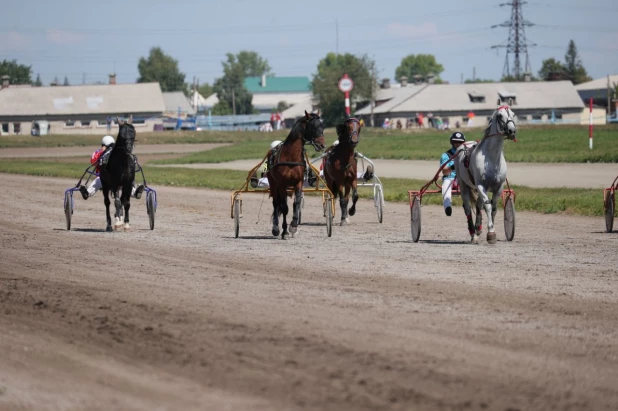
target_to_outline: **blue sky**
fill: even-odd
[[[137,61],[156,45],[178,60],[188,82],[196,75],[201,82],[210,82],[222,75],[221,63],[227,52],[255,51],[268,60],[276,76],[312,76],[320,59],[330,52],[365,54],[376,59],[379,77],[392,78],[402,58],[409,54],[432,53],[445,68],[442,78],[454,84],[470,77],[500,79],[503,69],[506,49],[491,49],[491,45],[504,44],[508,37],[508,28],[489,28],[510,19],[510,6],[499,7],[500,1],[476,0],[443,0],[436,2],[357,0],[353,2],[332,0],[296,1],[264,0],[260,1],[220,0],[157,2],[152,0],[56,1],[3,0],[0,27],[0,59],[16,59],[21,63],[32,65],[34,76],[39,72],[45,85],[56,77],[61,81],[67,76],[72,85],[107,80],[107,75],[115,70],[120,83],[132,83],[138,78]],[[527,38],[538,46],[528,49],[532,70],[538,73],[543,59],[553,57],[562,61],[570,38],[575,41],[585,67],[593,78],[618,73],[618,5],[614,0],[587,1],[565,0],[531,1],[523,7],[524,18],[537,25],[526,29]]]

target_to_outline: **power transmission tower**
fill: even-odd
[[[527,41],[525,33],[525,27],[533,26],[535,24],[523,19],[522,6],[528,2],[519,0],[512,0],[511,2],[499,4],[502,7],[507,6],[511,6],[511,16],[509,20],[497,25],[493,25],[492,28],[501,27],[509,27],[509,34],[507,44],[495,45],[490,48],[506,48],[506,53],[505,62],[503,70],[503,77],[513,77],[517,80],[520,80],[523,73],[531,73],[528,51],[528,47],[536,46],[536,44]],[[522,72],[521,55],[525,55],[525,64]],[[510,58],[513,54],[513,63],[511,67],[510,63]]]

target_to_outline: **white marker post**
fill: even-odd
[[[347,74],[344,74],[342,78],[339,81],[338,86],[341,91],[344,92],[345,102],[345,110],[347,115],[350,116],[351,112],[350,111],[350,98],[349,93],[353,88],[354,84],[352,80],[348,76]]]
[[[593,102],[593,98],[590,98],[589,103],[589,147],[591,151],[593,148],[593,115],[592,110]]]

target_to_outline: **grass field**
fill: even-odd
[[[563,125],[565,126],[527,126],[519,128],[517,144],[509,141],[505,143],[505,156],[508,162],[537,162],[544,163],[567,162],[579,163],[592,162],[618,163],[618,125],[597,126],[594,130],[594,150],[588,150],[588,126]],[[139,133],[136,145],[145,144],[217,143],[226,142],[233,145],[204,152],[194,153],[174,159],[162,160],[158,163],[214,163],[238,159],[262,158],[268,150],[270,142],[276,139],[285,140],[286,131],[272,133],[207,131],[193,132],[186,131],[176,132]],[[449,147],[448,139],[450,132],[432,130],[416,131],[405,131],[373,129],[366,128],[362,133],[358,150],[370,158],[399,159],[434,160]],[[101,136],[67,136],[53,135],[44,137],[16,136],[0,137],[0,148],[89,146],[93,148],[99,146]],[[468,140],[481,139],[482,128],[464,129]],[[325,130],[327,143],[331,144],[337,138],[334,129]]]
[[[548,213],[564,212],[574,214],[590,216],[601,216],[603,212],[603,194],[601,190],[564,189],[536,189],[525,187],[513,186],[516,193],[516,209]],[[215,170],[149,167],[144,164],[144,172],[150,185],[154,187],[160,185],[209,188],[232,191],[239,188],[246,179],[248,171],[226,170]],[[77,181],[85,169],[84,164],[62,162],[57,160],[47,161],[3,160],[0,164],[0,173],[24,174],[37,176],[64,177]],[[408,202],[408,190],[420,187],[427,181],[407,179],[382,178],[385,201]],[[428,195],[423,198],[423,204],[441,204],[441,195]],[[360,188],[359,196],[366,198],[372,198],[372,190]],[[454,200],[455,205],[461,205],[461,201],[457,196]]]

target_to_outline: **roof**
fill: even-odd
[[[312,94],[307,94],[302,100],[298,101],[293,105],[281,113],[284,118],[297,118],[303,116],[305,113],[305,111],[310,112],[314,112],[313,107],[317,105],[313,100]]]
[[[101,115],[127,113],[135,114],[140,113],[161,113],[166,110],[159,83],[137,83],[134,84],[59,86],[16,88],[11,87],[0,90],[0,116],[7,116],[76,115],[87,114]]]
[[[245,88],[252,94],[265,93],[287,93],[310,92],[311,83],[308,77],[286,77],[265,76],[261,77],[249,77],[245,78],[244,83]],[[264,79],[265,84],[262,83]]]
[[[374,113],[382,113],[444,111],[463,112],[480,110],[485,111],[494,110],[499,97],[516,97],[516,110],[530,110],[552,108],[568,109],[583,108],[583,103],[577,91],[570,81],[554,81],[550,82],[487,83],[465,84],[427,84],[402,88],[398,90],[392,99],[374,108]],[[471,102],[471,95],[485,97],[484,102]],[[354,112],[359,115],[370,113],[370,106]]]
[[[587,90],[607,90],[607,77],[603,77],[598,79],[597,79],[577,85],[575,86],[576,90],[580,91]],[[614,75],[609,75],[609,87],[612,88],[614,87],[614,83],[618,84],[618,74]]]
[[[165,111],[170,112],[178,112],[179,108],[181,113],[186,113],[190,115],[194,115],[195,111],[186,97],[183,92],[178,91],[176,92],[166,92],[162,93],[165,106]]]

